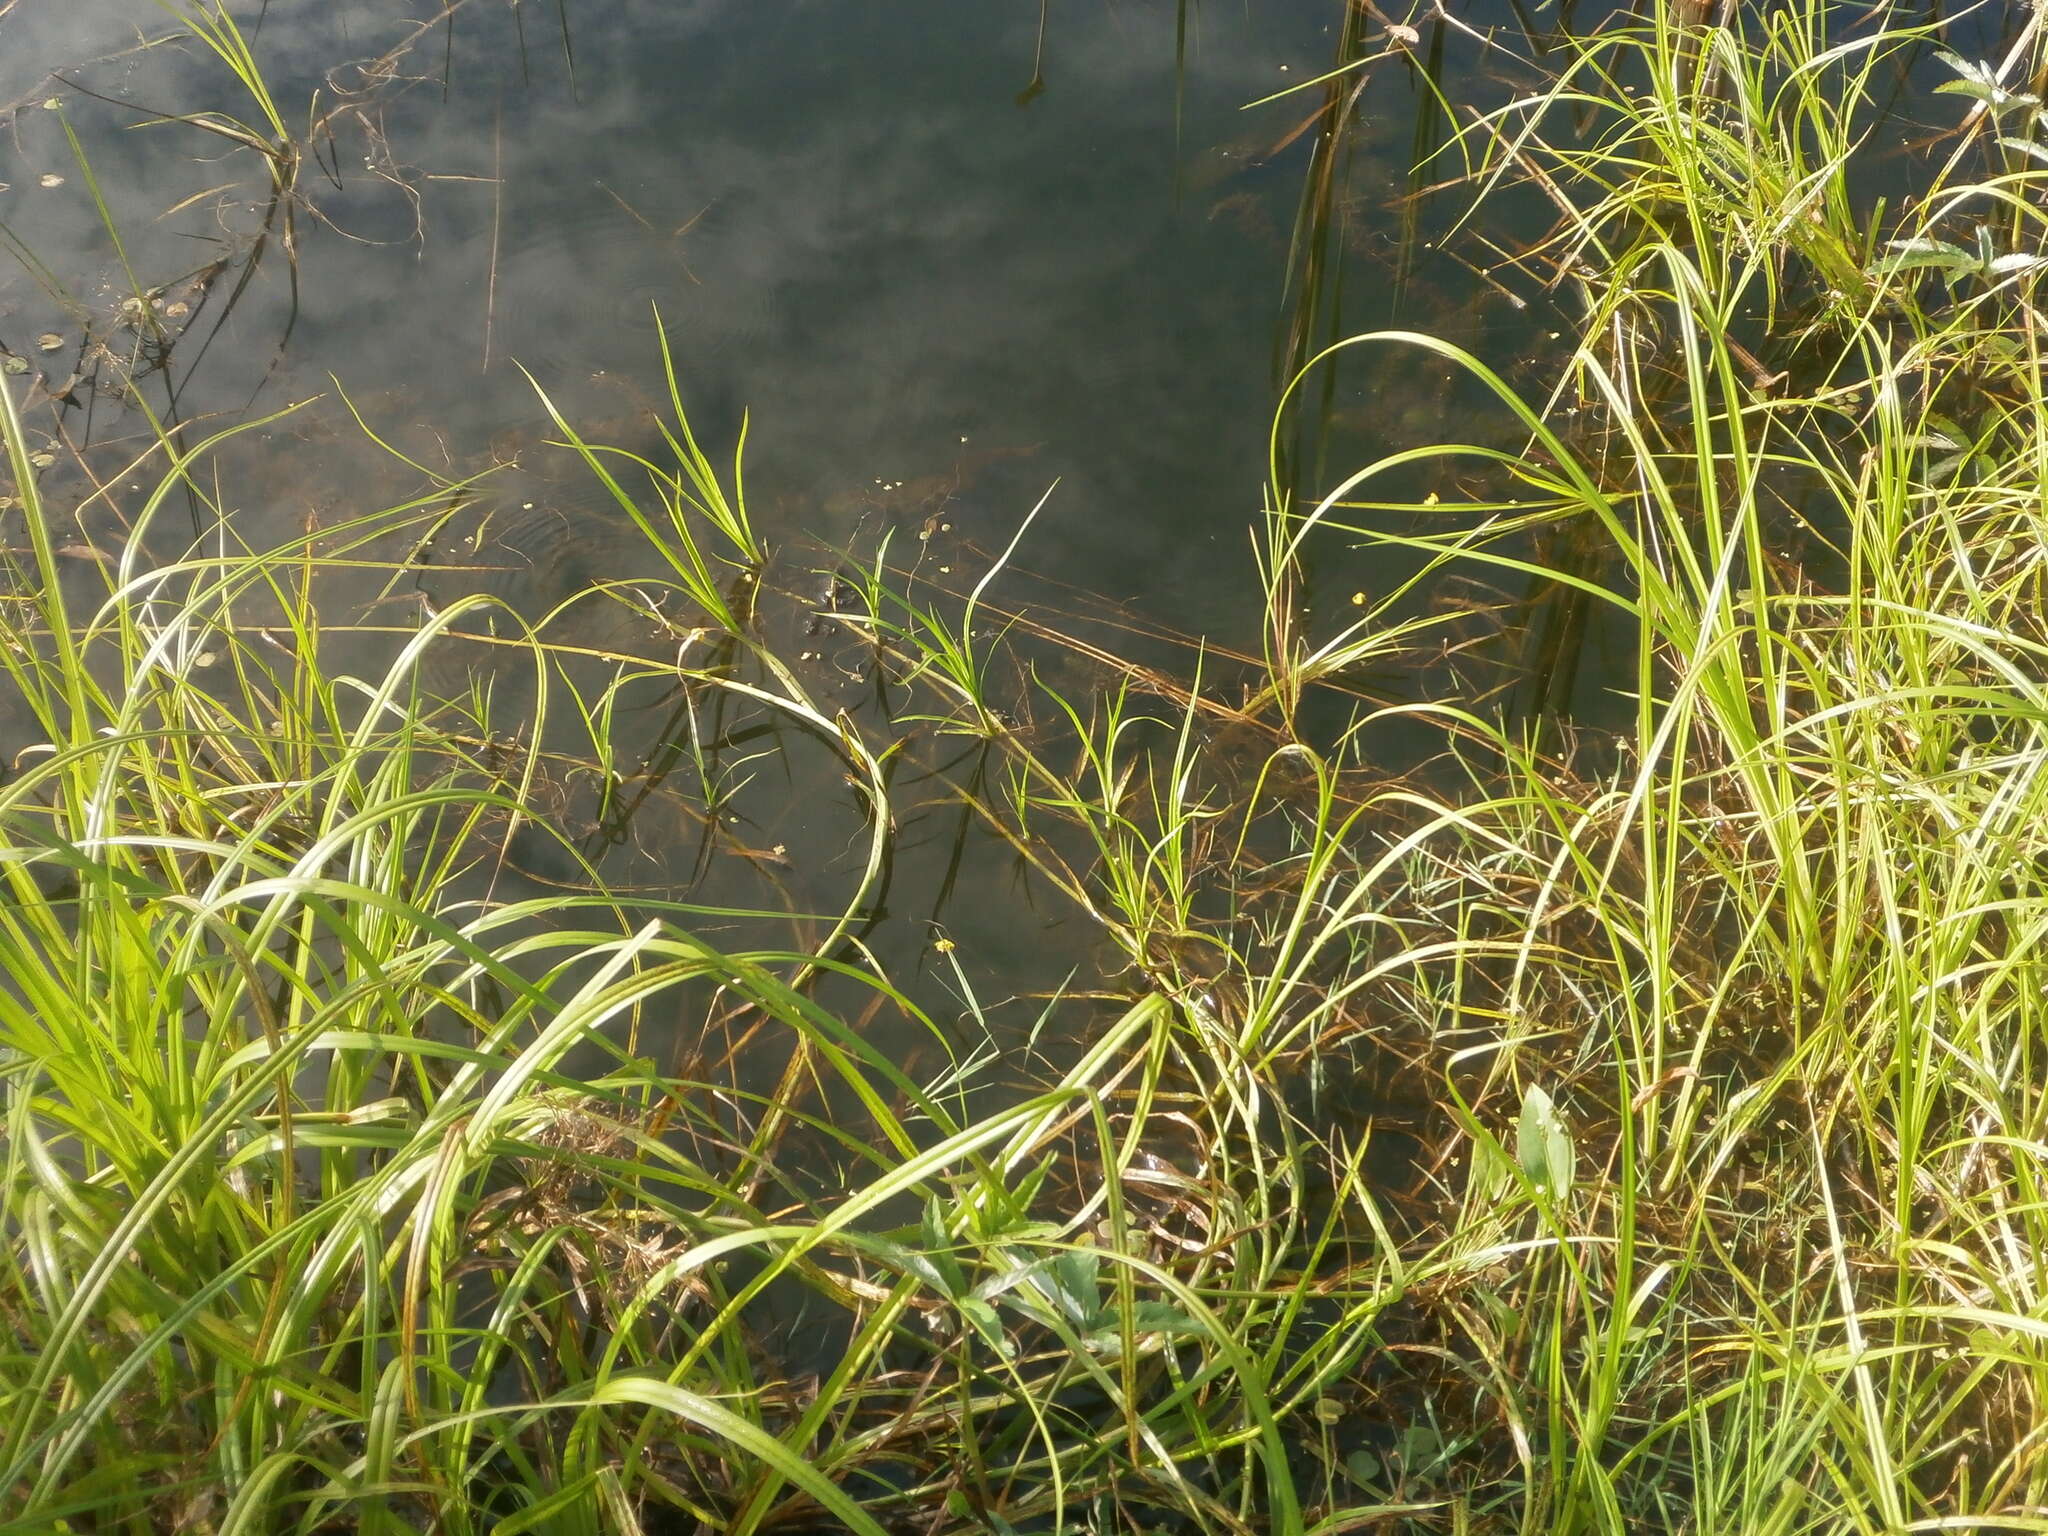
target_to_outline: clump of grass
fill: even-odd
[[[222,0],[156,0],[159,6],[193,34],[228,70],[245,91],[257,112],[254,124],[223,110],[184,115],[176,119],[254,150],[269,167],[275,199],[289,200],[295,189],[303,146],[312,136],[292,133],[248,39]]]
[[[660,464],[616,446],[587,443],[538,382],[530,379],[558,430],[669,568],[683,597],[728,635],[739,636],[749,629],[749,597],[768,555],[747,510],[744,489],[745,422],[735,445],[731,472],[723,477],[701,448],[689,424],[667,337],[657,308],[653,314],[674,421],[655,420],[673,463]],[[639,469],[652,493],[652,512],[612,473],[614,463]],[[709,551],[697,528],[700,522],[725,548]]]
[[[1368,466],[1283,523],[1275,544],[1330,531],[1488,575],[1548,579],[1605,615],[1631,656],[1618,730],[1528,736],[1501,725],[1424,849],[1429,874],[1384,893],[1413,937],[1379,1004],[1426,1035],[1466,1152],[1435,1226],[1445,1248],[1502,1256],[1428,1298],[1433,1342],[1478,1382],[1464,1425],[1501,1454],[1453,1468],[1456,1509],[1539,1530],[1866,1530],[2027,1524],[2039,1515],[2039,1060],[2034,934],[2041,921],[2040,463],[2048,439],[2032,293],[2041,191],[2032,156],[1995,129],[2033,109],[2004,99],[1913,198],[1860,205],[1852,194],[1879,115],[1880,62],[1922,38],[1907,28],[1835,43],[1834,10],[1817,7],[1687,29],[1668,14],[1570,48],[1553,87],[1481,123],[1494,178],[1529,177],[1565,203],[1554,241],[1526,259],[1581,293],[1587,318],[1547,400],[1523,400],[1477,359],[1421,336],[1362,337],[1352,346],[1429,347],[1489,389],[1526,446],[1438,448],[1470,495],[1422,505],[1373,499],[1402,456]],[[1589,571],[1547,567],[1530,536],[1568,523],[1588,524],[1605,557]],[[1994,229],[1993,256],[1972,255],[1971,227]]]

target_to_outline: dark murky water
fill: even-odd
[[[272,3],[249,33],[289,122],[335,110],[297,220],[297,295],[275,238],[217,340],[197,324],[170,366],[184,415],[280,403],[341,385],[365,396],[372,419],[432,424],[462,462],[503,428],[539,417],[519,361],[574,411],[620,411],[604,381],[657,387],[651,305],[660,304],[700,430],[721,443],[752,410],[754,495],[764,519],[843,539],[887,485],[967,470],[969,518],[1002,535],[1055,477],[1061,486],[1025,553],[1028,563],[1113,596],[1147,601],[1219,636],[1248,639],[1254,592],[1245,578],[1246,529],[1257,512],[1291,234],[1312,133],[1273,149],[1320,100],[1303,94],[1248,111],[1243,105],[1327,65],[1342,7],[1325,0],[1196,5],[1103,0],[1048,5],[1029,4],[545,4],[474,0],[415,38],[373,87],[358,61],[406,41],[432,6]],[[29,0],[1,21],[0,103],[17,99],[0,218],[76,302],[104,307],[127,286],[48,94],[76,128],[142,284],[250,253],[262,187],[254,155],[185,125],[130,129],[141,114],[64,89],[46,71],[142,109],[251,113],[223,66],[188,43],[88,62],[170,29],[148,3],[61,6]],[[1397,220],[1369,198],[1399,190],[1417,102],[1397,69],[1378,78],[1347,205],[1358,289],[1369,293]],[[5,288],[7,344],[81,328],[28,274]],[[1353,300],[1353,323],[1382,323],[1386,305]],[[1363,389],[1349,407],[1367,424],[1373,399]]]

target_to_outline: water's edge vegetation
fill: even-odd
[[[1869,170],[1900,70],[1940,34],[1814,3],[1720,14],[1659,0],[1650,19],[1550,39],[1542,88],[1458,124],[1429,167],[1474,201],[1533,190],[1556,205],[1553,237],[1496,270],[1568,292],[1582,320],[1519,390],[1498,365],[1418,333],[1344,338],[1342,352],[1430,350],[1493,401],[1494,422],[1301,489],[1287,436],[1327,357],[1302,347],[1254,540],[1267,616],[1264,657],[1208,656],[1176,678],[1092,653],[1086,689],[1039,662],[1063,643],[1002,606],[1032,512],[952,596],[907,582],[886,544],[797,583],[747,513],[743,446],[698,442],[674,362],[658,456],[555,429],[645,538],[655,577],[598,589],[660,645],[558,648],[483,592],[412,616],[390,601],[462,488],[428,474],[419,498],[245,549],[208,464],[222,440],[167,430],[123,478],[154,484],[123,550],[99,551],[47,496],[16,379],[0,380],[13,495],[0,663],[40,737],[0,778],[0,1518],[17,1531],[1710,1532],[2048,1531],[2048,974],[2048,415],[2037,282],[2048,263],[2048,58],[2034,14],[2001,59],[1952,59],[1934,149]],[[1067,1040],[997,1074],[990,1039],[922,1011],[862,943],[888,877],[901,764],[913,760],[1103,936],[1102,977],[1043,979]],[[657,787],[719,815],[712,717],[753,710],[835,756],[863,820],[842,911],[767,915],[787,945],[731,948],[737,915],[606,889],[569,797],[599,825]],[[1634,658],[1634,689],[1577,725],[1473,691],[1378,705],[1346,690],[1371,669],[1453,665],[1483,626],[1474,592],[1533,594],[1557,618],[1552,670],[1592,631]],[[262,110],[239,141],[265,156],[288,218],[298,142],[225,10],[187,7]],[[826,698],[776,633],[829,633],[867,653],[892,732]],[[1334,73],[1306,88],[1340,124],[1368,67],[1419,37],[1351,5]],[[532,711],[515,732],[434,657],[452,645],[510,655]],[[615,722],[647,695],[684,700],[688,726],[659,765],[619,754]],[[1426,772],[1376,770],[1378,732],[1440,740]],[[914,1071],[874,1040],[877,1019],[929,1037],[943,1069]],[[500,869],[539,848],[585,877],[540,893]],[[183,559],[143,556],[196,507],[213,517]],[[383,634],[384,667],[352,671],[334,649]],[[762,622],[803,595],[805,629]],[[1346,570],[1407,571],[1384,592]]]

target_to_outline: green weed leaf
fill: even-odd
[[[1539,1085],[1531,1084],[1525,1091],[1518,1123],[1517,1158],[1526,1176],[1552,1199],[1561,1201],[1570,1194],[1574,1173],[1574,1151],[1571,1138],[1549,1095]]]
[[[962,1316],[975,1333],[1004,1359],[1015,1358],[1015,1345],[1006,1333],[995,1309],[985,1301],[970,1296],[957,1298],[956,1303]]]

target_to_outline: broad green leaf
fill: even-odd
[[[989,1303],[971,1296],[958,1298],[956,1304],[962,1316],[980,1338],[1005,1359],[1015,1358],[1015,1346],[1002,1326],[999,1315]]]
[[[1532,1084],[1525,1090],[1518,1125],[1517,1158],[1526,1176],[1552,1199],[1561,1201],[1569,1195],[1574,1177],[1574,1152],[1570,1136],[1549,1095],[1539,1085]]]

